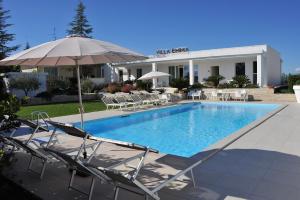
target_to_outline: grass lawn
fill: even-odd
[[[17,112],[17,115],[21,118],[27,118],[27,119],[31,118],[31,113],[34,111],[43,111],[48,113],[50,117],[64,116],[67,115],[75,114],[79,114],[78,107],[79,109],[79,103],[75,102],[77,103],[66,103],[52,104],[42,105],[26,106],[22,106],[20,110],[20,111]],[[97,101],[91,101],[89,102],[84,102],[84,109],[86,113],[91,112],[105,110],[106,108],[103,102]]]

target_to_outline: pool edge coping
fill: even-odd
[[[251,123],[236,131],[219,141],[209,146],[199,153],[207,151],[213,151],[208,155],[200,159],[203,163],[214,156],[215,155],[219,153],[229,146],[243,137],[273,117],[289,106],[289,104],[278,104],[282,106],[272,111],[265,116],[252,122]],[[191,159],[192,156],[188,158]],[[225,141],[230,140],[227,142]]]

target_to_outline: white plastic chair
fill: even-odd
[[[234,92],[234,100],[242,100],[242,94],[240,90],[238,90]]]
[[[194,101],[194,97],[193,96],[195,92],[196,91],[192,90],[188,92],[187,95],[187,99],[192,98]]]
[[[217,100],[218,98],[218,92],[214,90],[211,92],[211,99],[213,100]]]
[[[244,89],[242,90],[241,91],[241,100],[245,101],[248,100],[248,95],[246,90]]]

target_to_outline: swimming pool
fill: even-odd
[[[96,136],[130,142],[148,146],[158,150],[163,153],[176,155],[185,157],[189,157],[201,151],[210,145],[215,143],[252,122],[264,116],[280,106],[276,104],[257,104],[235,103],[210,103],[191,103],[160,109],[136,113],[128,115],[94,120],[85,122],[85,130]]]

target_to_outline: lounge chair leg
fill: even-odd
[[[31,155],[29,163],[27,170],[31,170],[32,163],[33,159],[33,156]]]
[[[89,192],[89,200],[93,199],[92,198],[93,192],[95,181],[95,180],[96,179],[92,178],[91,186]]]
[[[40,178],[42,181],[43,177],[45,170],[47,162],[48,161],[43,160],[43,166],[41,171]]]
[[[116,187],[114,196],[114,200],[117,200],[118,199],[119,187]]]
[[[73,186],[73,184],[74,178],[76,174],[76,170],[73,170],[72,173],[69,184],[68,188],[70,191]]]
[[[191,168],[190,173],[191,171],[191,176],[194,188],[195,186],[196,188],[196,183],[195,182],[193,170]]]
[[[87,163],[89,163],[95,155],[97,151],[102,143],[103,142],[99,142],[96,147],[93,151],[93,152],[89,157]]]

